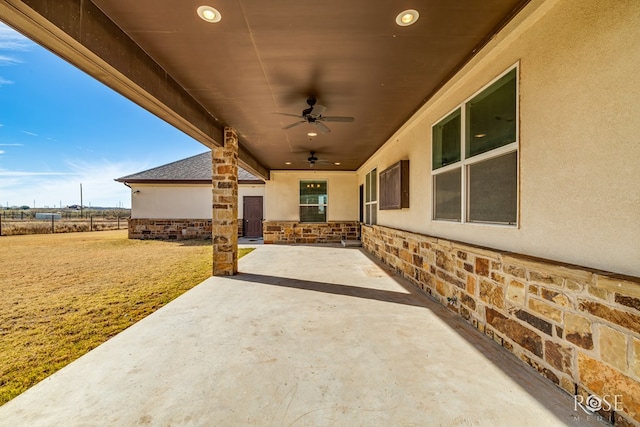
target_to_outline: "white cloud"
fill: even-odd
[[[5,24],[0,21],[0,50],[19,51],[25,51],[30,49],[34,44],[31,40],[17,32]]]
[[[4,55],[0,54],[0,66],[5,66],[16,65],[21,63],[23,62],[19,59],[13,56]]]
[[[38,134],[24,130],[20,131],[26,134],[32,136],[36,136],[37,138]]]
[[[3,155],[5,152],[6,151],[0,150],[0,155]]]
[[[0,143],[0,146],[22,146],[25,144],[15,143]],[[0,125],[1,128],[4,125]]]
[[[40,207],[45,205],[58,207],[62,202],[63,206],[80,203],[80,183],[83,188],[83,201],[85,205],[108,207],[116,207],[121,204],[129,208],[131,199],[130,190],[123,184],[113,180],[139,171],[148,169],[150,165],[131,162],[113,163],[105,160],[97,162],[75,161],[67,163],[68,172],[26,171],[13,171],[0,169],[0,204],[12,206],[32,205],[35,199],[36,206]]]
[[[22,63],[22,61],[19,57],[6,52],[22,52],[30,50],[34,43],[29,39],[9,27],[0,21],[0,51],[5,51],[0,54],[0,66],[12,66]],[[0,87],[15,83],[12,81],[0,76]]]
[[[40,172],[18,171],[12,171],[0,170],[0,177],[24,177],[47,176],[56,176],[75,175],[71,173],[55,172]]]

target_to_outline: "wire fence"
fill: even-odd
[[[117,209],[119,210],[82,211],[41,211],[8,210],[0,211],[0,236],[78,232],[80,232],[127,229],[128,225],[129,210]]]
[[[37,219],[37,216],[46,215],[58,215],[62,219],[89,219],[89,217],[100,218],[127,218],[130,214],[130,210],[126,209],[87,209],[81,210],[77,209],[47,209],[40,208],[36,209],[4,209],[0,210],[0,218],[7,220],[22,220]]]

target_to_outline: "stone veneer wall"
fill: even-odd
[[[197,239],[196,238],[210,239],[212,235],[211,228],[212,222],[208,219],[133,219],[129,219],[128,237],[132,239],[147,239],[170,240]],[[242,221],[238,221],[238,235],[240,238],[243,234],[243,226]]]
[[[196,239],[201,238],[210,239],[212,235],[212,223],[210,219],[151,219],[129,218],[128,235],[129,239],[146,239],[173,240]]]
[[[640,279],[617,275],[484,248],[384,227],[362,225],[363,247],[452,311],[457,313],[478,329],[571,395],[581,395],[585,402],[593,394],[612,403],[618,395],[619,411],[599,411],[603,417],[616,425],[640,425]]]
[[[303,223],[292,221],[263,221],[263,243],[268,244],[272,243],[279,244],[308,243],[339,243],[342,239],[353,240],[357,239],[359,234],[359,222],[355,221],[341,221],[322,223]]]

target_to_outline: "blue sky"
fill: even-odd
[[[21,206],[54,207],[80,203],[80,183],[83,188],[84,205],[112,207],[130,207],[130,190],[113,179],[158,166],[206,151],[206,147],[0,22],[0,205]]]

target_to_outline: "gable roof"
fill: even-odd
[[[212,182],[212,165],[211,150],[201,154],[190,157],[157,167],[136,173],[116,179],[116,181],[128,183],[177,183],[190,184],[199,183],[204,184]],[[242,168],[238,166],[238,182],[241,184],[264,184],[264,181]]]

